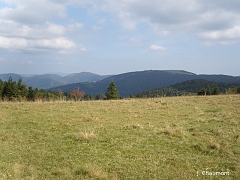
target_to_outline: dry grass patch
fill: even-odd
[[[93,140],[97,139],[97,137],[94,132],[95,131],[82,131],[84,132],[80,132],[75,135],[75,139],[78,141],[86,141]]]
[[[74,173],[75,173],[76,176],[84,177],[84,179],[94,179],[105,180],[109,179],[108,177],[108,173],[104,172],[101,167],[95,164],[89,163],[87,164],[86,164],[76,169]]]
[[[143,129],[143,126],[138,123],[133,122],[130,124],[123,127],[126,129]]]

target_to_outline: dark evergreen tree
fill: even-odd
[[[206,91],[206,95],[211,95],[212,94],[209,86],[208,86]]]
[[[206,95],[207,91],[205,89],[201,89],[198,93],[198,95]]]
[[[28,101],[34,101],[36,93],[36,91],[32,89],[34,88],[30,87],[32,86],[28,87],[28,91],[27,98]]]
[[[4,86],[4,82],[0,79],[0,97],[2,97],[2,94]]]
[[[103,94],[100,94],[96,95],[94,99],[97,100],[102,100],[106,99],[106,96]]]
[[[92,95],[86,94],[83,96],[84,101],[85,100],[92,100]]]
[[[237,93],[240,94],[240,85],[237,89]]]
[[[106,91],[106,98],[107,100],[112,99],[120,99],[120,95],[119,94],[116,86],[114,82],[112,81],[109,85],[109,86]]]
[[[11,101],[16,99],[18,96],[18,91],[17,87],[16,82],[14,82],[12,81],[12,77],[10,76],[8,80],[8,82],[6,82],[3,88],[2,96],[3,100]]]
[[[22,83],[22,79],[21,78],[18,80],[17,87],[18,91],[18,95],[20,99],[25,99],[27,96],[28,92],[25,84]]]
[[[216,95],[220,94],[219,86],[217,85],[216,85],[212,93],[212,95]]]
[[[129,97],[130,98],[134,98],[134,96],[130,94]]]

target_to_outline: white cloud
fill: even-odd
[[[105,23],[107,21],[105,20],[107,19],[103,18],[99,20],[98,23],[101,24]]]
[[[151,45],[150,48],[150,50],[159,51],[163,51],[167,50],[167,49],[161,46],[157,45]]]
[[[66,15],[65,11],[65,7],[56,3],[52,3],[51,1],[44,0],[40,1],[24,0],[19,1],[15,0],[5,0],[6,4],[7,4],[12,8],[7,8],[7,7],[0,10],[0,17],[5,19],[23,24],[40,24],[45,22],[47,18],[56,17],[65,17]]]
[[[84,52],[88,50],[87,49],[81,46],[80,47],[80,51]]]
[[[97,26],[95,26],[97,25],[93,26],[92,30],[95,31],[99,31],[103,29],[103,27]]]
[[[131,30],[135,30],[137,26],[138,23],[132,19],[131,14],[127,12],[119,12],[118,15],[118,17],[120,20],[121,25],[126,29]]]
[[[76,22],[78,23],[70,24],[68,25],[67,28],[69,31],[78,31],[83,29],[84,28],[84,24],[82,23]]]
[[[109,16],[97,17],[98,21],[95,23],[100,23],[102,26],[92,26],[92,31],[101,30],[107,22],[114,22],[126,29],[130,31],[137,31],[143,25],[149,25],[157,35],[166,36],[182,33],[197,37],[207,44],[216,43],[227,44],[240,42],[240,13],[239,8],[240,4],[239,0],[224,1],[194,0],[171,0],[167,1],[161,0],[153,0],[149,1],[143,0],[104,0],[100,1],[94,0],[44,0],[40,1],[24,0],[19,1],[15,0],[2,0],[10,6],[0,8],[0,48],[16,50],[45,49],[49,48],[60,51],[78,48],[82,51],[88,50],[77,43],[77,39],[72,39],[69,37],[81,37],[76,35],[86,27],[83,23],[74,21],[67,12],[68,7],[85,7],[92,13],[104,12]],[[149,49],[162,51],[167,49],[157,45],[152,45]],[[61,19],[71,24],[66,25],[56,23],[55,19]],[[138,39],[131,38],[131,41],[137,43]]]
[[[22,38],[9,38],[1,37],[0,35],[0,48],[8,49],[12,50],[13,49],[20,49],[25,48],[28,44],[27,40],[26,40]]]
[[[67,25],[66,26],[59,24],[54,23],[50,21],[52,17],[63,18],[67,17],[64,14],[67,7],[64,7],[64,4],[60,4],[56,2],[50,2],[44,0],[40,2],[33,2],[29,0],[23,0],[20,2],[12,0],[13,1],[6,1],[7,4],[10,4],[11,8],[7,7],[0,9],[0,48],[4,49],[8,49],[10,51],[50,51],[60,53],[64,53],[77,48],[76,43],[72,40],[70,38],[68,33],[75,31],[81,30],[84,26],[83,24],[78,22]]]
[[[95,10],[104,11],[112,15],[112,18],[124,28],[130,30],[136,30],[143,23],[149,24],[158,35],[164,36],[182,33],[197,37],[204,41],[207,39],[211,41],[216,39],[212,37],[217,35],[217,39],[224,36],[225,41],[233,42],[232,37],[238,37],[236,34],[236,28],[234,28],[240,24],[240,13],[239,9],[240,5],[240,1],[236,0],[226,1],[219,1],[215,0],[211,1],[207,0],[171,0],[167,1],[161,0],[153,0],[149,1],[141,0],[124,0],[120,1],[114,0],[105,0],[98,4],[98,6],[94,6]],[[240,42],[240,38],[236,38],[234,42]],[[92,0],[91,3],[96,3]]]
[[[37,40],[33,42],[33,46],[43,48],[57,49],[68,50],[76,47],[76,44],[72,41],[69,40],[65,38],[57,38],[55,39],[47,39]]]
[[[58,37],[64,35],[66,32],[66,28],[62,25],[58,25],[47,21],[46,23],[40,25],[36,24],[21,24],[17,22],[12,21],[0,20],[0,26],[2,27],[0,31],[0,35],[7,37],[26,38],[43,38]]]
[[[140,42],[140,39],[136,38],[131,38],[131,40],[130,38],[131,42],[137,43]]]
[[[47,21],[47,25],[45,33],[53,35],[61,36],[61,35],[65,34],[66,30],[66,29],[63,25],[59,25],[48,22]]]
[[[236,39],[240,40],[240,26],[236,26],[230,29],[220,31],[220,30],[213,31],[202,33],[201,36],[206,39],[213,40],[220,40],[218,41],[227,40],[238,40]]]
[[[50,50],[54,50],[57,52],[61,52],[74,49],[75,47],[76,49],[76,44],[72,41],[65,38],[46,39],[34,40],[29,40],[22,38],[9,38],[1,37],[0,35],[0,48],[7,49],[14,51],[18,51],[20,50],[24,51],[41,50],[41,51],[45,49],[46,51]]]

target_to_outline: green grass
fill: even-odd
[[[0,179],[145,179],[237,179],[240,174],[240,96],[235,96],[180,97],[148,99],[139,99],[108,101],[57,102],[24,102],[20,103],[0,102]],[[229,171],[230,176],[202,176],[202,171],[216,172]]]

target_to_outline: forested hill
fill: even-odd
[[[85,91],[88,94],[96,95],[99,94],[104,94],[110,82],[114,81],[118,89],[121,96],[123,97],[127,97],[131,95],[134,95],[142,91],[156,88],[167,87],[174,84],[183,82],[188,80],[199,79],[203,79],[227,83],[238,82],[240,83],[240,77],[229,76],[225,75],[198,75],[185,71],[172,70],[168,71],[154,70],[150,70],[146,71],[131,72],[117,75],[95,82],[91,83],[78,83],[61,86],[49,89],[57,92],[60,89],[65,92],[69,92],[74,89],[80,86],[81,90]]]
[[[147,97],[166,96],[175,96],[188,95],[195,94],[195,95],[199,94],[204,95],[205,92],[208,96],[209,95],[216,93],[225,93],[229,91],[237,91],[237,88],[240,88],[240,82],[232,83],[226,83],[213,81],[209,81],[204,79],[196,79],[194,80],[190,80],[175,84],[167,87],[153,89],[142,91],[135,95],[138,97]]]
[[[82,72],[80,73],[76,73],[67,75],[62,77],[62,76],[56,74],[52,74],[32,75],[21,75],[12,73],[4,74],[0,74],[0,79],[3,81],[8,81],[9,77],[11,77],[13,81],[17,81],[21,78],[24,84],[25,84],[34,88],[43,89],[48,89],[50,88],[73,83],[87,82],[91,82],[98,81],[111,76],[112,75],[100,75],[88,72]]]

